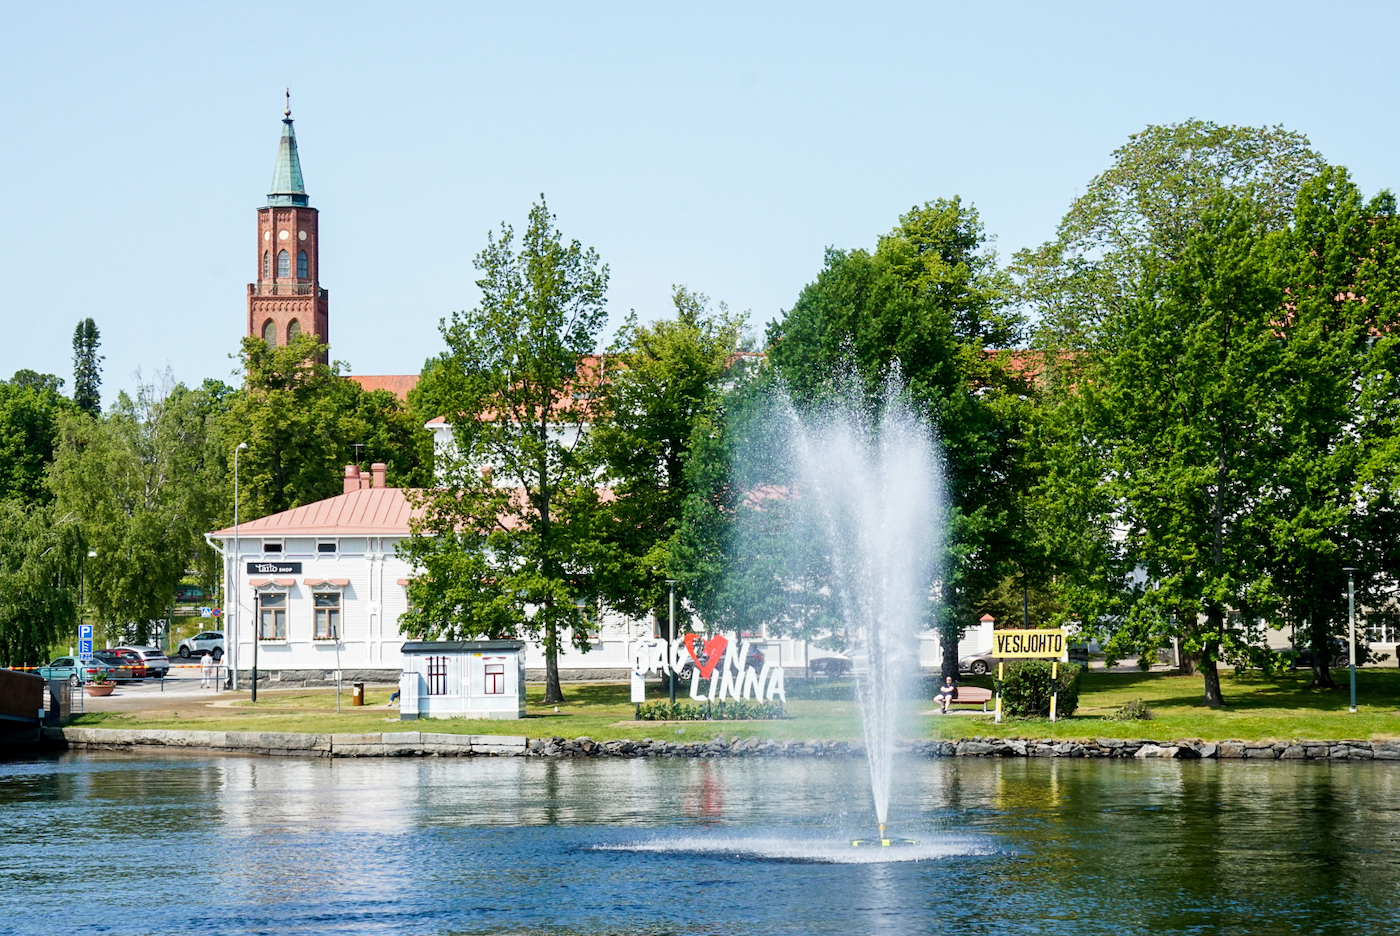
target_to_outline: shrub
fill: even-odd
[[[784,717],[782,702],[730,701],[715,703],[675,702],[658,700],[639,704],[636,709],[636,720],[678,721],[779,719]]]
[[[1052,680],[1052,662],[1042,660],[1015,660],[1005,664],[1005,677],[997,682],[997,690],[1001,694],[1003,711],[1010,716],[1031,717],[1049,717],[1052,688],[1058,691],[1057,716],[1071,716],[1078,707],[1079,680],[1082,669],[1078,664],[1060,664],[1058,680]]]
[[[1107,717],[1108,720],[1121,721],[1152,720],[1154,715],[1142,699],[1135,699],[1123,705]]]

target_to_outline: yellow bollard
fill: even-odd
[[[1058,661],[1052,661],[1052,697],[1050,703],[1050,721],[1053,723],[1056,719],[1057,693]]]

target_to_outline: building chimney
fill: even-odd
[[[372,486],[376,488],[384,488],[386,485],[386,477],[387,465],[384,463],[373,463],[371,466]]]
[[[346,465],[344,473],[343,493],[349,493],[360,489],[361,485],[361,481],[359,469],[357,465]]]

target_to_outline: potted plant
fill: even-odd
[[[103,672],[95,675],[84,687],[86,694],[92,697],[108,696],[112,693],[116,686],[115,680],[112,679],[109,673]]]

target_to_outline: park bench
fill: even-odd
[[[950,707],[955,705],[978,704],[982,706],[983,711],[987,711],[987,706],[994,696],[990,689],[972,686],[958,686],[950,702]]]

